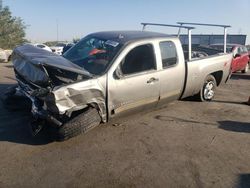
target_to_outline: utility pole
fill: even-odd
[[[57,18],[56,23],[57,35],[57,43],[59,39],[58,35],[59,35],[58,23],[58,19]]]

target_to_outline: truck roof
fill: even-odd
[[[99,32],[90,34],[89,36],[91,36],[104,39],[107,40],[113,40],[122,44],[128,43],[128,42],[132,41],[145,39],[152,38],[170,37],[175,37],[173,36],[161,33],[145,31],[105,31],[103,32]]]

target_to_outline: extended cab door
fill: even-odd
[[[135,46],[131,46],[127,47],[116,61],[111,69],[108,74],[108,105],[109,117],[119,116],[125,114],[129,112],[140,111],[145,109],[145,107],[155,107],[159,98],[159,91],[160,83],[159,76],[157,71],[157,67],[154,46],[152,43],[147,43],[145,44],[139,44]]]
[[[179,40],[175,39],[171,39],[173,40],[160,41],[158,45],[158,49],[157,53],[160,55],[157,55],[160,66],[159,74],[160,82],[160,99],[159,103],[160,105],[165,104],[168,102],[179,98],[184,88],[186,70],[185,69],[185,63],[184,56],[181,44],[180,44]]]

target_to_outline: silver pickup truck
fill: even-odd
[[[84,38],[62,56],[57,55],[29,45],[20,46],[15,49],[12,56],[13,65],[18,85],[14,92],[8,93],[24,95],[30,99],[32,107],[31,110],[33,117],[36,121],[31,125],[35,135],[44,125],[48,126],[51,131],[56,140],[64,140],[86,131],[102,123],[107,122],[113,118],[122,116],[130,112],[138,111],[166,104],[167,102],[193,96],[197,98],[201,101],[210,101],[214,96],[216,87],[226,82],[229,77],[232,58],[232,54],[219,53],[211,49],[202,48],[193,53],[192,60],[187,60],[188,56],[178,37],[154,32],[142,31],[114,31],[110,32],[101,32],[90,34]],[[198,52],[203,53],[202,57],[195,57]]]

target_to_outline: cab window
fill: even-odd
[[[164,42],[160,42],[160,47],[162,62],[163,68],[165,68],[173,66],[178,63],[177,62],[178,58],[177,57],[177,53],[176,48],[174,43],[170,41],[166,41]]]
[[[128,75],[142,72],[156,69],[156,64],[154,52],[153,47],[151,44],[147,44],[145,45],[137,46],[128,53],[122,61],[120,66],[122,74],[124,75]]]

